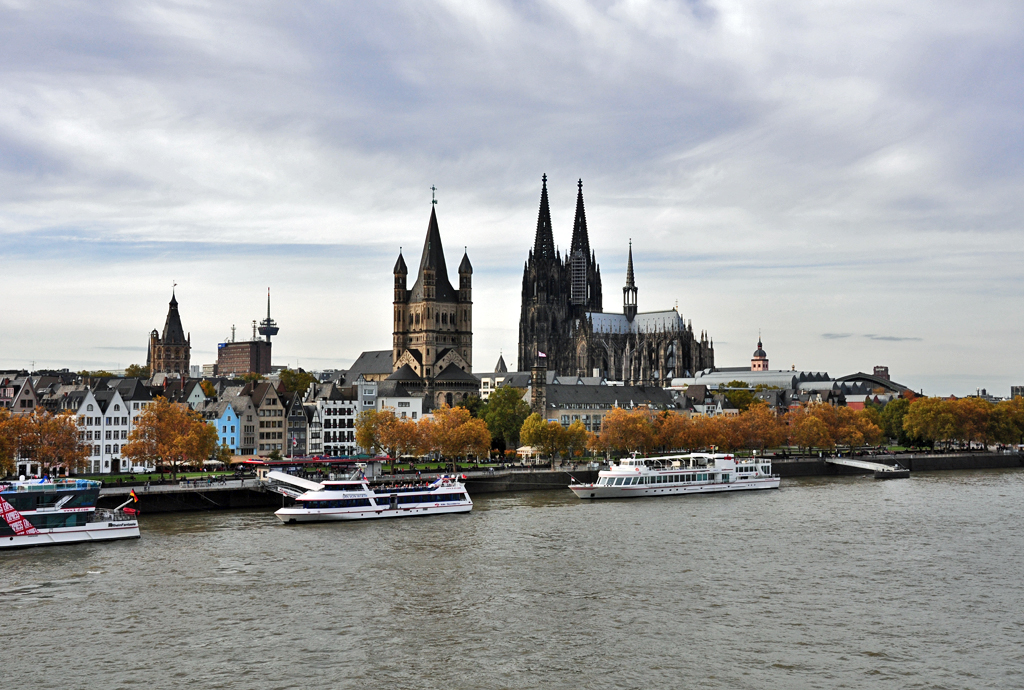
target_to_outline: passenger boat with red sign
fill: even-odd
[[[780,488],[780,476],[772,473],[771,462],[765,458],[737,458],[730,454],[693,454],[652,458],[626,458],[600,472],[595,483],[581,483],[574,481],[568,486],[578,498],[626,498]]]
[[[96,505],[102,484],[98,481],[71,479],[50,481],[38,480],[0,482],[0,549],[66,544],[90,541],[103,541],[138,538],[140,534],[136,511],[123,509],[134,497],[116,509],[98,509]]]
[[[316,482],[273,470],[267,476],[268,488],[294,499],[294,505],[281,508],[274,513],[282,522],[291,523],[407,517],[451,513],[466,513],[472,511],[473,503],[464,486],[457,478],[444,476],[431,483],[385,484],[372,484],[358,471],[342,479]]]

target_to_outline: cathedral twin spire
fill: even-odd
[[[553,238],[550,213],[546,183],[546,173],[542,177],[542,188],[534,248],[534,257],[539,261],[550,261],[555,259],[556,255]]]

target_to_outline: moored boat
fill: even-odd
[[[314,482],[276,471],[268,473],[268,479],[279,493],[293,497],[296,504],[278,510],[274,514],[285,523],[391,518],[471,512],[473,504],[464,486],[457,478],[444,476],[431,483],[413,483],[401,485],[373,485],[358,471],[342,479]],[[288,491],[288,487],[296,487],[305,491]]]
[[[609,469],[600,471],[596,483],[579,483],[574,480],[569,486],[576,496],[582,498],[624,498],[780,488],[780,476],[772,473],[770,460],[763,458],[737,458],[730,454],[691,453],[693,454],[649,458],[631,457],[610,465]]]
[[[138,538],[140,534],[137,516],[134,511],[98,509],[96,505],[102,484],[96,481],[78,479],[17,481],[0,483],[0,549],[67,544],[88,541],[103,541]]]

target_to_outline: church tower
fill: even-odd
[[[411,289],[407,289],[407,267],[401,252],[394,268],[394,323],[392,359],[394,372],[408,365],[417,376],[423,379],[429,394],[435,378],[451,365],[467,374],[471,373],[472,357],[472,267],[465,253],[459,268],[459,290],[455,289],[449,280],[435,209],[433,205],[416,280]]]
[[[172,289],[172,296],[162,335],[154,329],[150,335],[147,362],[151,375],[159,373],[176,373],[183,379],[188,377],[190,361],[190,333],[187,337],[182,326],[175,293]]]
[[[769,363],[767,355],[763,348],[760,335],[759,333],[759,339],[757,344],[757,348],[754,353],[751,362],[751,371],[769,371]]]

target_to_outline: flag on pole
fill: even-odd
[[[134,489],[130,489],[130,497],[133,501],[134,502],[138,502],[138,498],[136,493],[135,493]]]

